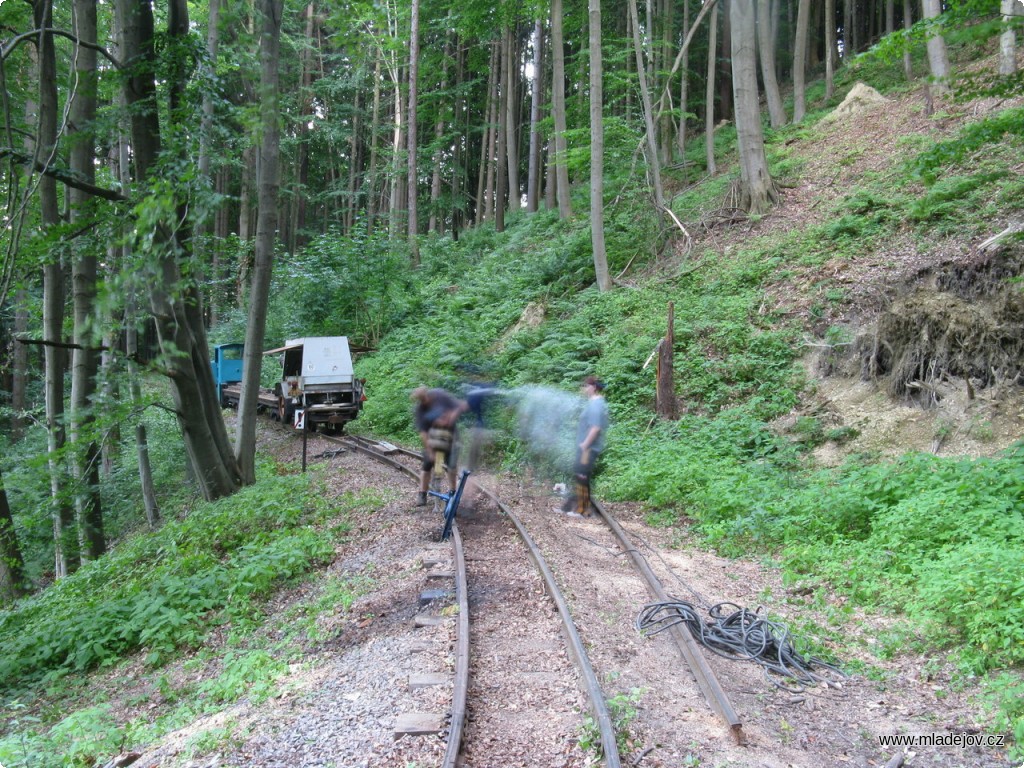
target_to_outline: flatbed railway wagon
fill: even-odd
[[[281,355],[281,378],[272,389],[261,388],[258,398],[258,407],[281,421],[314,430],[341,432],[346,423],[357,418],[365,400],[364,381],[355,376],[351,353],[347,337],[306,337],[287,341],[284,346],[264,352],[264,355]],[[233,343],[214,346],[212,365],[222,407],[237,407],[240,397],[244,344]]]

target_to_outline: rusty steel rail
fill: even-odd
[[[744,745],[746,740],[741,721],[703,655],[698,644],[686,626],[682,624],[668,626],[669,633],[672,637],[682,658],[689,668],[712,710],[723,720],[737,744]],[[660,581],[619,523],[597,502],[592,500],[593,506],[617,539],[647,583],[649,593],[659,602],[669,602],[673,599],[666,593]]]
[[[479,490],[495,503],[498,507],[512,522],[526,545],[531,558],[543,577],[548,592],[558,610],[569,649],[584,682],[584,691],[589,699],[591,710],[600,732],[605,764],[609,768],[621,768],[621,760],[619,755],[614,724],[602,690],[571,615],[568,604],[542,554],[518,516],[493,493],[479,485]]]
[[[457,525],[453,523],[451,537],[455,567],[456,602],[458,606],[458,617],[456,625],[456,642],[451,717],[444,760],[441,768],[456,768],[461,747],[466,719],[469,680],[470,638],[467,577],[463,544]],[[405,473],[414,479],[419,479],[416,471],[369,446],[375,443],[362,437],[347,436],[343,440],[361,453]],[[405,455],[418,455],[404,449],[398,450]]]
[[[349,445],[358,451],[407,474],[414,479],[419,479],[416,471],[412,469],[382,452],[376,450],[370,446],[380,444],[365,438],[349,435],[347,435],[342,438],[332,438],[329,436],[322,436],[329,440],[334,440]],[[399,450],[404,454],[409,453],[402,449]]]
[[[452,538],[455,563],[456,599],[458,610],[451,720],[445,756],[441,768],[457,768],[466,718],[469,680],[470,646],[470,636],[466,565],[461,536],[457,526],[453,525]]]

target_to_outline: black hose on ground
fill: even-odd
[[[804,657],[794,648],[788,627],[780,622],[769,620],[758,611],[752,611],[727,602],[719,603],[708,609],[708,619],[702,618],[692,603],[680,600],[650,604],[644,607],[636,622],[637,629],[646,635],[653,635],[680,623],[685,624],[694,638],[705,647],[718,655],[728,659],[753,661],[763,667],[770,680],[779,687],[790,691],[803,690],[802,686],[815,686],[832,683],[831,676],[821,674],[814,669],[827,670],[836,676],[847,677],[838,668],[816,657]],[[785,683],[782,679],[795,681],[799,689]]]

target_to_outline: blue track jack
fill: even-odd
[[[456,489],[451,493],[445,494],[430,490],[428,494],[444,501],[446,505],[444,511],[444,524],[440,540],[445,541],[449,539],[459,503],[468,477],[470,474],[470,470],[463,470],[460,476]]]

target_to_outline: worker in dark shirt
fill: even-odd
[[[449,491],[453,491],[456,484],[456,466],[457,460],[456,437],[456,424],[460,415],[469,409],[466,402],[455,397],[443,389],[419,387],[413,391],[411,396],[415,404],[413,417],[416,428],[420,435],[424,450],[421,471],[420,485],[416,506],[423,506],[427,505],[427,494],[437,452],[442,450],[447,471]]]

